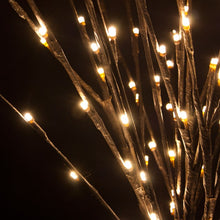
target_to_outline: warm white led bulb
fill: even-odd
[[[146,166],[148,166],[149,160],[149,156],[147,155],[144,156]]]
[[[187,14],[189,10],[189,6],[187,4],[185,7],[184,5],[184,10],[185,14]]]
[[[91,48],[93,52],[98,53],[99,51],[100,46],[99,45],[98,43],[92,42],[90,45]]]
[[[154,78],[154,80],[156,84],[156,86],[160,86],[160,76],[159,75],[155,75]]]
[[[127,127],[129,125],[129,121],[128,117],[126,113],[122,114],[120,118],[123,125],[125,125]]]
[[[152,151],[155,150],[157,145],[156,144],[154,141],[150,141],[148,144],[149,147]]]
[[[181,111],[179,112],[179,116],[182,120],[186,120],[187,118],[187,113],[185,111]]]
[[[131,170],[133,166],[132,165],[131,161],[129,160],[125,160],[124,163],[124,167],[129,170]]]
[[[134,89],[136,89],[136,85],[134,81],[130,81],[128,85],[129,85],[129,88]]]
[[[78,18],[78,22],[83,25],[87,24],[85,22],[85,18],[83,16],[79,16]]]
[[[175,44],[178,44],[179,43],[181,39],[181,35],[176,32],[176,30],[171,31],[173,32],[173,39]]]
[[[175,192],[172,188],[171,192],[171,196],[174,197],[175,193]]]
[[[172,104],[171,103],[167,103],[166,105],[166,109],[169,111],[172,111],[173,109]]]
[[[80,104],[81,108],[85,111],[88,111],[89,109],[89,104],[87,100],[84,100],[80,102]]]
[[[173,68],[174,66],[174,62],[171,60],[167,60],[166,63],[168,68]]]
[[[47,35],[47,28],[43,25],[40,27],[39,27],[38,31],[39,35],[43,36]]]
[[[210,62],[210,66],[209,64],[210,69],[215,70],[217,65],[219,61],[219,59],[217,58],[212,58]]]
[[[31,123],[34,121],[34,120],[31,114],[27,112],[27,114],[26,112],[23,116],[25,121]]]
[[[161,56],[165,56],[166,54],[166,46],[165,45],[161,45],[157,47],[157,50]]]
[[[173,215],[175,212],[175,204],[172,200],[172,202],[170,202],[170,213]]]
[[[203,114],[205,114],[206,108],[206,106],[203,106],[202,111]]]
[[[176,154],[174,150],[170,150],[169,149],[168,154],[171,159],[172,157],[175,158]]]
[[[79,179],[78,178],[78,176],[76,172],[75,171],[71,171],[70,173],[70,177],[74,179],[75,180]]]
[[[184,15],[182,17],[182,21],[183,29],[187,31],[190,29],[190,22],[189,18]]]
[[[134,35],[137,36],[139,35],[139,28],[135,27],[134,26],[133,31]]]
[[[149,215],[150,219],[151,220],[158,220],[158,218],[156,214],[154,213],[152,213]]]
[[[114,40],[116,37],[116,28],[114,26],[110,26],[108,29],[108,37],[112,40]]]
[[[146,173],[143,171],[140,172],[140,177],[143,182],[145,182],[147,180]]]

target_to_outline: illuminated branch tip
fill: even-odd
[[[45,38],[43,36],[42,38],[41,36],[40,41],[45,47],[49,48],[49,46]]]
[[[183,28],[185,31],[189,31],[190,27],[190,21],[188,17],[183,14],[182,17],[182,22]]]
[[[125,113],[120,116],[120,117],[122,124],[126,127],[130,126],[129,125],[129,120],[127,114],[128,113]]]
[[[40,37],[42,37],[46,38],[48,36],[47,32],[47,28],[43,25],[42,24],[40,28],[39,26],[37,33],[38,33]]]
[[[176,32],[176,30],[171,31],[173,32],[173,37],[174,43],[175,45],[179,44],[181,39],[181,35]]]
[[[214,71],[215,69],[216,71],[216,67],[218,63],[219,59],[217,58],[212,58],[210,62],[210,66],[209,64],[210,69]]]
[[[178,114],[182,122],[186,125],[187,125],[187,113],[184,111],[180,111]]]
[[[166,105],[166,109],[169,111],[173,111],[173,108],[171,103],[167,103]]]
[[[174,67],[174,62],[171,60],[167,60],[166,63],[168,68],[170,69]]]
[[[166,46],[164,45],[159,45],[161,46],[157,45],[157,50],[160,55],[161,56],[165,56],[166,54]]]
[[[135,97],[135,101],[138,105],[139,103],[139,93],[136,93]]]
[[[129,170],[132,170],[133,167],[131,161],[129,160],[125,160],[123,163],[124,167]]]
[[[184,14],[187,15],[189,11],[189,7],[190,6],[186,5],[184,7]]]
[[[143,182],[146,182],[147,180],[146,173],[143,171],[140,172],[140,177]]]
[[[108,29],[107,34],[109,38],[109,40],[115,40],[116,38],[116,28],[114,26],[110,26]]]
[[[80,16],[78,17],[78,21],[81,25],[85,26],[86,25],[85,20],[86,19],[82,16]]]
[[[204,174],[204,165],[202,165],[201,170],[201,176],[205,175]]]
[[[176,154],[174,150],[169,150],[168,153],[170,160],[173,166],[174,166]]]
[[[155,150],[157,146],[155,142],[154,141],[150,141],[148,144],[149,147],[151,151],[154,151]]]
[[[77,180],[79,178],[76,172],[75,171],[71,171],[70,173],[70,177],[74,179],[75,180]]]
[[[131,88],[134,92],[136,89],[136,85],[134,81],[130,81],[128,85],[130,89]]]
[[[175,213],[175,204],[172,200],[172,202],[170,202],[170,211],[171,215],[174,215]]]
[[[154,78],[154,82],[155,80],[156,86],[158,86],[159,88],[160,84],[160,76],[159,75],[155,75]]]
[[[135,27],[133,28],[133,32],[136,38],[137,37],[139,36],[139,28]]]
[[[144,157],[145,159],[145,163],[147,167],[149,163],[149,157],[150,156],[146,155]]]
[[[84,100],[80,102],[80,105],[83,110],[87,112],[90,110],[88,101],[86,100]]]
[[[103,68],[101,67],[100,66],[97,70],[98,73],[102,80],[105,82],[105,73]]]
[[[90,45],[90,47],[94,53],[99,53],[99,49],[100,47],[98,43],[92,42]]]
[[[203,115],[203,117],[206,111],[206,106],[203,106],[202,111]]]
[[[174,197],[175,193],[175,192],[172,188],[171,192],[171,196]]]
[[[23,116],[25,121],[29,123],[33,123],[34,121],[34,119],[31,114],[27,112],[27,114],[26,112]]]
[[[151,220],[159,220],[159,219],[156,213],[152,213],[149,215],[150,219]]]

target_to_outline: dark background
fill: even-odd
[[[142,219],[135,197],[128,182],[113,157],[111,152],[105,142],[88,117],[79,107],[80,99],[61,65],[55,59],[46,48],[40,44],[38,38],[25,21],[18,17],[7,1],[0,2],[1,50],[0,92],[22,112],[30,111],[41,126],[47,131],[48,135],[55,144],[97,189],[121,219],[131,220],[136,219]],[[1,219],[68,219],[114,219],[109,213],[99,202],[94,195],[81,180],[74,182],[69,176],[69,170],[65,163],[45,141],[6,104],[0,99],[1,165],[1,209],[0,216],[7,216]],[[85,79],[92,72],[85,49],[82,45],[68,0],[58,1],[40,0],[36,2],[40,9],[44,18],[62,46],[74,69]],[[217,56],[219,48],[220,24],[220,2],[216,0],[209,1],[193,1],[192,20],[193,35],[199,87],[201,88],[208,70],[208,65],[211,57]],[[174,58],[172,41],[170,31],[178,27],[178,15],[175,1],[147,0],[159,42],[164,43],[168,46],[168,57]],[[119,40],[122,51],[126,54],[129,50],[129,43],[123,31],[126,30],[125,10],[120,1],[106,1],[109,19],[119,27]],[[172,219],[169,215],[169,202],[165,190],[161,186],[162,180],[156,168],[151,179],[156,188],[160,188],[160,201],[164,215],[164,219]],[[30,11],[24,1],[19,1],[29,13]],[[79,8],[83,12],[84,8]]]

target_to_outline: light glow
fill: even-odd
[[[100,66],[97,70],[98,73],[102,80],[105,82],[105,73],[103,68],[101,67]]]
[[[33,117],[32,116],[29,112],[25,113],[23,116],[25,121],[29,123],[33,123],[34,121]]]
[[[187,113],[184,111],[180,111],[179,114],[180,119],[185,123],[187,123]]]
[[[125,113],[123,114],[122,114],[120,118],[123,125],[127,127],[129,126],[129,121],[128,117],[126,113]]]
[[[157,145],[156,144],[154,141],[150,141],[148,144],[149,147],[151,151],[154,151],[155,150]]]
[[[38,32],[40,36],[45,37],[47,36],[47,29],[43,24],[40,28],[39,26]]]
[[[168,153],[170,160],[173,166],[175,165],[175,160],[176,154],[174,150],[169,150]]]
[[[165,45],[161,45],[157,47],[157,50],[161,56],[165,56],[166,54],[166,46]]]
[[[99,51],[100,46],[99,45],[98,43],[93,42],[90,44],[90,48],[91,48],[93,52],[98,53]]]
[[[138,105],[139,101],[139,93],[136,93],[135,97],[135,101]]]
[[[40,40],[40,41],[44,46],[48,48],[49,46],[45,38],[41,37]]]
[[[174,197],[175,193],[173,189],[171,191],[171,196]]]
[[[173,30],[173,36],[174,44],[177,44],[175,45],[179,44],[179,43],[181,39],[181,35],[176,32],[176,30]]]
[[[154,78],[154,80],[156,84],[156,86],[160,86],[160,76],[159,75],[155,75]]]
[[[172,200],[172,202],[170,202],[170,212],[173,216],[175,212],[175,204]]]
[[[158,218],[156,214],[154,213],[152,213],[149,215],[150,219],[151,220],[158,220]]]
[[[174,67],[174,62],[171,60],[167,60],[166,63],[168,68],[170,69]]]
[[[137,38],[139,34],[139,28],[135,27],[134,26],[133,31],[134,34]]]
[[[132,90],[136,90],[136,85],[134,81],[130,81],[128,85],[130,89],[131,88]]]
[[[107,31],[108,37],[111,39],[109,40],[114,40],[116,37],[116,28],[114,26],[110,26],[108,29],[108,33]]]
[[[140,172],[140,177],[143,182],[145,182],[147,180],[146,173],[143,171]]]
[[[89,111],[89,104],[87,100],[84,100],[80,102],[80,104],[81,108],[85,111]]]
[[[190,29],[190,22],[189,18],[184,15],[182,15],[182,22],[183,28],[186,32],[187,31]]]
[[[206,110],[206,106],[203,106],[202,111],[203,115],[204,115]]]
[[[85,20],[86,19],[82,16],[80,16],[78,17],[78,21],[81,25],[85,26],[86,25]]]
[[[145,163],[147,167],[149,163],[149,157],[150,156],[146,155],[144,157],[145,159]]]
[[[210,66],[209,64],[210,69],[215,70],[219,60],[218,58],[212,58],[210,62]]]
[[[169,111],[173,111],[173,108],[171,103],[167,103],[166,105],[166,109]]]
[[[125,160],[124,163],[124,167],[129,170],[131,170],[133,168],[132,164],[130,160]]]
[[[79,179],[78,178],[78,176],[76,172],[75,171],[71,171],[70,173],[70,177],[74,179],[75,180]]]

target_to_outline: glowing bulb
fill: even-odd
[[[41,37],[40,41],[44,46],[48,48],[49,46],[45,38]]]
[[[174,67],[174,62],[171,60],[167,60],[166,63],[168,68],[170,69]]]
[[[133,31],[134,34],[137,38],[139,34],[139,28],[135,27],[134,26]]]
[[[158,220],[158,218],[156,214],[154,213],[152,213],[149,215],[150,219],[151,220]]]
[[[189,18],[184,15],[182,17],[182,22],[183,28],[186,32],[187,31],[190,29],[190,22]]]
[[[139,93],[136,93],[135,97],[135,101],[138,105],[139,103]]]
[[[70,173],[70,177],[74,179],[75,180],[79,179],[78,178],[78,176],[76,172],[75,171],[71,171]]]
[[[202,111],[203,115],[204,115],[206,110],[206,106],[203,106]]]
[[[143,171],[140,172],[140,177],[143,182],[145,182],[147,180],[146,173]]]
[[[98,73],[103,81],[105,82],[105,73],[103,68],[101,67],[100,66],[97,70]]]
[[[161,45],[157,47],[157,50],[161,56],[165,56],[166,54],[166,46],[165,45]]]
[[[78,17],[78,21],[81,25],[85,26],[86,25],[85,20],[86,19],[82,16],[80,16]]]
[[[209,64],[210,69],[215,70],[219,60],[217,59],[219,58],[212,58],[210,62],[210,66]]]
[[[178,184],[176,190],[177,195],[180,195],[181,192],[180,187]]]
[[[169,111],[173,111],[173,108],[171,103],[167,103],[166,105],[166,109]]]
[[[116,37],[116,28],[114,26],[110,26],[108,29],[108,36],[110,40],[114,40]]]
[[[45,37],[47,36],[47,29],[43,24],[40,28],[39,26],[38,32],[40,36]]]
[[[136,90],[136,85],[134,81],[130,81],[128,85],[130,89],[131,88],[132,90]]]
[[[171,191],[171,196],[174,197],[175,193],[173,189]]]
[[[174,44],[177,44],[175,45],[179,44],[179,43],[181,39],[181,35],[176,32],[176,30],[173,30],[173,36]]]
[[[156,84],[156,86],[160,86],[160,76],[159,75],[155,75],[154,78],[154,80]]]
[[[189,10],[189,6],[187,5],[185,6],[184,7],[184,12],[187,16]]]
[[[186,126],[187,123],[187,113],[184,111],[180,111],[179,114],[179,116],[182,121]]]
[[[124,163],[125,168],[129,170],[131,170],[133,168],[132,164],[130,160],[125,160]]]
[[[173,216],[175,212],[175,204],[172,200],[172,202],[170,202],[170,212]]]
[[[87,100],[84,100],[80,102],[80,105],[83,110],[87,112],[89,111],[89,104]]]
[[[174,150],[169,150],[168,153],[170,160],[174,167],[175,163],[174,165],[175,161],[176,154]]]
[[[154,141],[150,141],[148,144],[149,147],[151,151],[154,151],[155,150],[157,145],[156,144]]]
[[[201,176],[203,176],[204,172],[204,165],[202,165],[201,170]]]
[[[145,163],[147,167],[149,163],[149,157],[150,156],[146,155],[144,157],[145,159]]]
[[[125,113],[126,114],[122,114],[120,118],[123,125],[127,127],[129,126],[129,120],[127,114]]]
[[[34,121],[34,120],[31,114],[27,112],[27,113],[24,114],[24,120],[29,123],[33,123]]]
[[[99,51],[100,46],[98,45],[100,44],[94,42],[90,44],[90,46],[93,52],[98,53]]]

